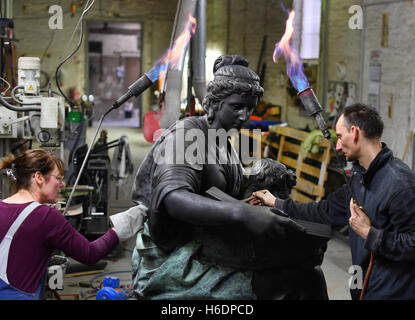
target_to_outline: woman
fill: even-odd
[[[60,212],[46,204],[56,203],[63,184],[64,165],[62,161],[53,154],[41,149],[34,149],[25,152],[17,157],[11,156],[5,157],[0,164],[0,169],[7,169],[7,174],[13,179],[15,193],[9,197],[0,201],[0,299],[15,300],[36,300],[42,298],[48,264],[54,250],[60,250],[69,256],[82,263],[92,265],[104,257],[121,241],[131,235],[122,228],[112,228],[98,239],[90,243],[87,239],[74,229]],[[126,212],[140,217],[145,211],[143,207],[134,207]]]

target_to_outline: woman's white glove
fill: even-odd
[[[112,215],[111,214],[110,219],[118,236],[120,242],[127,240],[132,237],[138,232],[142,232],[144,228],[144,222],[146,221],[148,208],[142,204],[130,208],[126,211]]]

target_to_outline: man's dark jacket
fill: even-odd
[[[354,164],[351,182],[351,187],[356,197],[358,205],[363,206],[372,223],[367,239],[363,239],[352,230],[349,224],[349,236],[353,265],[362,267],[364,280],[370,259],[370,252],[374,253],[374,262],[364,297],[366,299],[415,299],[415,173],[399,159],[394,157],[392,151],[383,143],[383,149],[371,163],[367,171],[357,163]],[[334,227],[347,225],[350,217],[350,205],[351,195],[346,184],[318,203],[294,203],[291,199],[282,203],[277,200],[276,207],[282,206],[283,210],[292,217],[327,224]],[[358,300],[361,289],[351,289],[351,297]]]

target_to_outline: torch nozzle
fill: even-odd
[[[128,90],[125,94],[115,101],[113,105],[113,109],[115,109],[119,107],[129,99],[133,96],[137,97],[138,96],[147,89],[151,86],[153,85],[153,83],[147,75],[148,74],[144,74],[137,80],[131,85],[128,88]]]
[[[331,135],[327,125],[321,113],[323,110],[314,93],[311,88],[308,88],[298,93],[298,95],[306,111],[308,116],[314,117],[317,123],[325,138],[330,139]]]

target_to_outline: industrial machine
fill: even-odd
[[[31,146],[34,143],[45,149],[55,152],[59,157],[64,158],[64,148],[65,112],[65,100],[60,96],[56,96],[50,89],[45,96],[40,89],[40,59],[36,57],[21,57],[18,61],[18,85],[11,90],[11,97],[6,97],[0,94],[0,132],[1,146],[0,151],[2,155],[15,152],[29,142]],[[1,197],[3,198],[9,194],[8,183],[4,183],[2,176],[1,187]]]
[[[86,109],[93,106],[93,96],[83,96],[79,105],[69,105],[59,93],[40,89],[40,57],[19,57],[18,62],[18,84],[10,91],[10,97],[0,95],[0,137],[2,149],[0,151],[3,156],[12,153],[18,154],[21,148],[39,147],[55,153],[65,164],[65,181],[66,185],[62,192],[62,200],[56,209],[62,209],[67,200],[68,192],[71,188],[79,171],[80,164],[84,159],[87,146],[85,141],[87,124]],[[99,236],[105,233],[108,228],[108,204],[111,167],[108,152],[103,152],[102,147],[106,147],[105,141],[98,152],[93,152],[88,160],[87,169],[83,175],[87,177],[77,191],[77,198],[79,203],[74,203],[75,214],[69,214],[68,219],[77,229],[86,235]],[[4,174],[0,176],[1,186],[1,198],[6,198],[10,193],[8,179]]]

